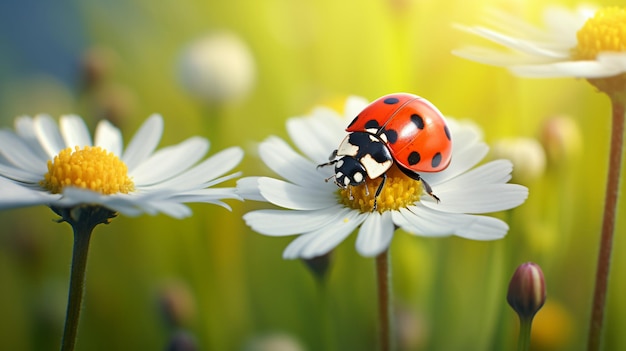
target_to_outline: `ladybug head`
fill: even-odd
[[[365,167],[355,158],[350,156],[345,156],[335,162],[335,183],[342,188],[346,188],[348,185],[355,186],[363,183],[367,174]]]

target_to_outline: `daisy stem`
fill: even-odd
[[[624,102],[618,98],[612,98],[612,125],[609,160],[608,176],[606,190],[603,219],[599,250],[591,320],[589,332],[588,347],[588,351],[596,351],[600,350],[606,299],[610,266],[612,245],[616,216],[616,210],[618,195],[622,154],[624,129],[625,109]]]
[[[388,250],[386,250],[376,257],[376,269],[377,275],[378,297],[379,323],[379,334],[381,349],[381,351],[389,351],[393,350],[391,332],[391,315],[390,292],[391,288],[390,279],[389,254]]]
[[[74,234],[74,240],[69,291],[68,302],[64,331],[61,350],[66,351],[74,350],[81,308],[84,289],[86,267],[90,238],[94,227],[82,225],[82,222],[73,224]]]

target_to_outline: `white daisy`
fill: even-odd
[[[480,131],[473,124],[447,119],[453,142],[452,160],[448,168],[441,172],[420,174],[431,186],[441,201],[437,202],[423,191],[421,183],[407,177],[394,167],[388,171],[388,179],[378,200],[377,211],[372,212],[373,195],[381,179],[367,180],[367,184],[340,190],[333,182],[323,181],[333,175],[332,167],[317,168],[318,164],[324,163],[346,134],[345,127],[368,103],[362,98],[351,98],[347,100],[344,117],[329,108],[316,108],[310,116],[289,119],[287,123],[288,133],[302,155],[280,138],[271,136],[259,145],[259,153],[264,163],[285,180],[266,177],[248,177],[240,179],[237,184],[238,191],[245,198],[269,202],[281,208],[256,210],[244,215],[244,220],[253,230],[268,236],[300,235],[284,250],[283,257],[288,259],[316,257],[329,252],[359,227],[356,248],[362,256],[376,256],[388,248],[397,227],[419,236],[441,237],[453,235],[476,240],[490,240],[502,238],[508,231],[508,225],[499,219],[478,214],[489,213],[513,208],[524,202],[528,194],[527,187],[507,183],[511,176],[512,164],[506,160],[496,160],[474,168],[488,152],[488,147],[481,139]]]
[[[233,188],[209,188],[240,174],[223,175],[237,166],[243,156],[243,151],[236,147],[224,150],[201,162],[209,147],[209,142],[205,138],[193,137],[178,144],[155,151],[163,131],[163,118],[159,115],[154,115],[147,119],[124,150],[121,131],[106,121],[101,121],[96,128],[93,142],[86,125],[80,117],[73,115],[62,116],[58,125],[49,115],[38,115],[33,118],[26,116],[15,119],[15,130],[0,129],[0,209],[44,204],[53,208],[67,208],[81,204],[100,205],[114,211],[130,216],[163,213],[176,218],[183,218],[191,215],[191,210],[183,203],[198,202],[217,204],[229,208],[221,199],[240,199]]]
[[[539,28],[511,15],[493,10],[489,18],[492,28],[480,26],[467,26],[457,25],[457,28],[484,38],[508,49],[509,53],[489,48],[472,46],[454,50],[454,54],[467,59],[487,64],[507,67],[517,75],[531,77],[559,77],[602,78],[620,75],[626,72],[626,7],[609,7],[598,10],[588,6],[580,6],[573,11],[560,7],[548,7],[544,13],[545,28]]]

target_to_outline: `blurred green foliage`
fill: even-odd
[[[548,289],[548,302],[535,318],[533,350],[581,350],[585,343],[594,277],[608,151],[609,101],[585,82],[572,79],[531,80],[514,77],[505,70],[465,61],[452,56],[449,51],[475,39],[451,28],[451,23],[480,24],[484,9],[495,5],[539,24],[544,1],[314,0],[216,1],[65,1],[52,8],[35,2],[8,2],[1,5],[0,68],[0,123],[7,128],[17,114],[78,113],[93,127],[98,119],[108,117],[123,130],[126,142],[149,113],[162,113],[166,127],[161,145],[168,145],[197,134],[211,138],[213,151],[241,144],[248,154],[240,168],[246,175],[270,174],[256,156],[255,144],[271,134],[286,137],[284,122],[288,117],[305,114],[319,103],[341,108],[344,97],[355,94],[371,99],[390,92],[407,91],[429,98],[445,115],[472,119],[482,127],[488,143],[511,137],[540,138],[545,120],[556,115],[570,116],[582,133],[582,147],[549,161],[544,175],[527,183],[531,196],[521,208],[500,215],[512,226],[507,238],[494,242],[478,242],[455,238],[434,239],[414,237],[398,231],[391,246],[394,294],[401,350],[507,350],[515,346],[517,319],[506,303],[506,286],[517,265],[530,260],[542,265]],[[217,207],[193,204],[194,217],[180,221],[165,216],[115,219],[112,224],[96,228],[89,256],[86,295],[77,346],[82,350],[163,350],[178,329],[188,330],[202,350],[252,350],[258,339],[268,335],[294,339],[307,350],[376,350],[376,297],[373,260],[360,257],[354,250],[354,235],[334,251],[327,279],[320,283],[301,261],[283,261],[280,254],[291,238],[269,238],[249,231],[240,216],[260,204],[231,202],[233,213]],[[52,350],[60,344],[66,300],[72,239],[69,225],[54,223],[55,215],[44,207],[0,212],[0,348],[10,350]],[[223,29],[236,34],[249,46],[257,69],[251,93],[232,101],[208,102],[191,98],[182,88],[176,73],[181,50],[194,39]],[[621,331],[626,320],[626,222],[626,204],[621,196],[619,207],[605,337],[606,349],[626,349],[626,335]],[[165,298],[178,312],[175,322],[163,312]],[[554,1],[572,7],[574,1]]]

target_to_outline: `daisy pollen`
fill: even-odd
[[[594,60],[600,52],[622,52],[626,51],[626,8],[614,7],[607,7],[597,11],[594,17],[588,19],[584,25],[577,33],[577,38],[578,44],[573,50],[574,57],[581,60]]]
[[[74,151],[70,147],[63,149],[60,153],[47,163],[48,170],[40,184],[54,194],[62,193],[65,187],[70,186],[91,190],[106,195],[121,193],[126,194],[134,190],[134,183],[128,175],[127,165],[111,152],[108,152],[100,147],[87,146],[83,148],[76,146]]]
[[[423,192],[421,182],[408,177],[394,165],[386,172],[387,180],[378,197],[376,210],[380,213],[391,210],[398,210],[409,205],[413,204],[419,200]],[[362,213],[371,213],[374,209],[374,204],[375,194],[383,178],[379,177],[375,179],[367,179],[364,184],[357,186],[351,186],[339,189],[338,193],[340,198],[341,203],[348,207],[359,211]]]

